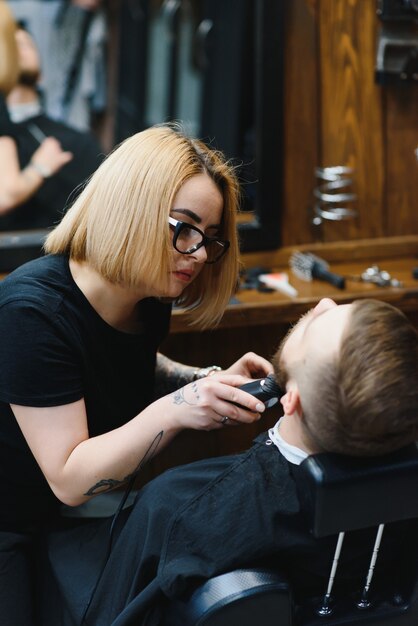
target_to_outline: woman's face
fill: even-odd
[[[40,77],[40,60],[38,51],[35,42],[29,33],[22,29],[18,29],[16,32],[16,41],[18,49],[20,72],[19,82],[25,85],[29,85],[35,87]]]
[[[194,176],[184,183],[175,197],[170,213],[170,217],[197,227],[208,237],[215,237],[219,234],[221,227],[223,207],[223,198],[221,192],[211,178],[206,174],[202,173]],[[172,253],[172,265],[167,296],[173,298],[178,297],[182,292],[199,274],[207,258],[206,248],[202,246],[191,254],[182,254],[173,248]]]

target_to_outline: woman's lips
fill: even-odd
[[[173,272],[174,275],[180,280],[184,282],[188,282],[192,279],[193,273],[190,271],[182,270],[178,270]]]

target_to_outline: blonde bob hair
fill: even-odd
[[[237,286],[239,259],[236,220],[239,196],[239,186],[233,169],[219,152],[208,147],[201,141],[187,137],[178,125],[157,125],[138,133],[124,141],[105,159],[61,221],[49,235],[45,243],[45,252],[56,254],[68,254],[71,259],[86,262],[108,281],[134,288],[143,284],[167,286],[173,251],[168,219],[177,192],[186,181],[197,174],[208,173],[223,195],[223,211],[220,238],[230,240],[230,248],[218,263],[204,266],[198,277],[185,289],[177,303],[189,309],[191,323],[204,327],[216,324],[220,319],[231,296]]]
[[[3,96],[7,96],[12,89],[16,86],[18,79],[19,71],[18,52],[16,40],[15,36],[17,28],[16,22],[10,9],[4,0],[0,0],[0,92]]]

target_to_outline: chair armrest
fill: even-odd
[[[241,626],[257,626],[261,623],[265,626],[290,626],[291,622],[292,609],[291,594],[288,582],[283,575],[270,569],[256,568],[252,569],[240,569],[217,576],[205,582],[191,593],[188,598],[171,603],[167,608],[164,626],[229,626],[237,624]]]

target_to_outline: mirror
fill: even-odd
[[[282,192],[283,40],[284,3],[271,0],[144,0],[123,4],[120,10],[120,45],[118,99],[116,114],[116,141],[120,141],[135,132],[156,123],[172,120],[181,121],[190,132],[224,152],[237,166],[243,194],[239,228],[242,252],[273,249],[280,243],[279,221]]]
[[[115,104],[107,114],[114,116],[112,143],[118,143],[130,135],[156,123],[172,120],[180,121],[190,132],[224,152],[236,166],[243,192],[242,211],[239,217],[239,233],[242,252],[275,249],[280,243],[280,213],[282,197],[282,167],[284,4],[274,0],[139,0],[114,4],[117,24],[116,51],[116,95],[111,96]],[[0,271],[7,271],[25,260],[25,250],[31,259],[38,254],[45,232],[29,231],[25,233],[0,233]]]

